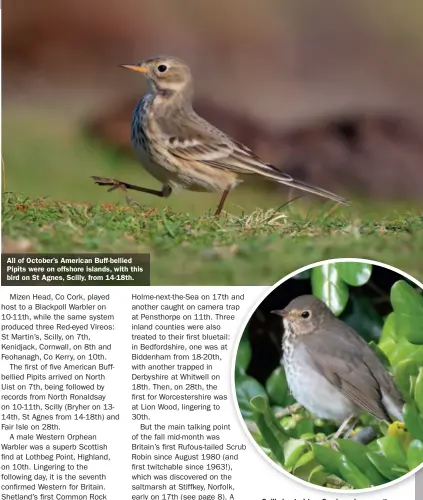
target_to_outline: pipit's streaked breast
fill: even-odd
[[[296,180],[272,166],[264,162],[245,146],[233,140],[221,131],[196,114],[192,107],[193,93],[193,83],[189,67],[182,60],[172,57],[156,57],[144,61],[136,65],[123,65],[123,67],[143,73],[147,77],[149,88],[148,92],[135,107],[131,127],[131,142],[138,158],[148,172],[162,183],[162,191],[154,190],[133,185],[113,179],[93,177],[97,184],[110,186],[110,190],[120,188],[124,190],[131,189],[166,197],[176,190],[185,189],[194,191],[221,192],[222,196],[216,211],[216,216],[220,213],[229,192],[241,182],[254,180],[261,177],[327,198],[343,204],[349,204],[347,200],[323,189]]]
[[[272,312],[283,317],[284,328],[283,343],[283,362],[286,372],[288,384],[296,400],[312,413],[321,418],[331,419],[346,422],[360,413],[367,412],[381,420],[391,420],[391,416],[402,422],[402,407],[404,402],[392,378],[376,355],[362,337],[345,323],[335,317],[323,302],[311,295],[296,297],[285,309]]]

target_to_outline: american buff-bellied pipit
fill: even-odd
[[[122,65],[122,67],[143,73],[147,77],[149,90],[134,108],[131,129],[131,142],[137,156],[146,170],[163,184],[160,191],[137,186],[111,178],[92,177],[98,185],[110,186],[109,192],[119,187],[126,193],[130,189],[165,197],[180,189],[205,192],[218,192],[223,193],[215,214],[219,215],[229,192],[244,180],[253,180],[261,177],[324,197],[348,205],[347,200],[328,191],[296,180],[263,161],[245,146],[235,141],[196,114],[192,107],[193,93],[193,83],[189,67],[180,59],[172,57],[154,57],[135,65]]]
[[[403,398],[396,387],[392,378],[374,352],[360,335],[333,314],[323,302],[310,294],[294,298],[283,310],[271,311],[283,318],[284,330],[282,346],[283,350],[283,361],[289,387],[296,400],[317,417],[343,422],[335,437],[339,436],[351,419],[360,413],[367,412],[380,420],[391,421],[391,416],[398,420],[402,421]]]

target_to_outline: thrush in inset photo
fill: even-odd
[[[122,65],[122,67],[142,73],[147,77],[149,90],[134,108],[131,129],[131,143],[144,168],[154,177],[162,183],[162,190],[157,190],[141,187],[114,179],[93,176],[94,181],[99,185],[110,186],[109,191],[119,188],[125,192],[128,203],[133,201],[127,194],[127,190],[135,190],[166,198],[174,191],[185,189],[193,191],[223,193],[214,215],[219,215],[230,191],[243,181],[254,181],[259,177],[318,195],[343,204],[349,204],[346,199],[325,190],[295,179],[263,161],[244,145],[233,140],[221,131],[196,114],[192,107],[193,95],[193,81],[189,67],[180,59],[173,57],[154,57],[135,65]]]
[[[392,378],[375,353],[358,333],[334,315],[324,302],[311,295],[304,295],[293,299],[283,310],[271,311],[283,318],[284,330],[282,343],[283,353],[283,362],[289,387],[295,399],[311,413],[321,418],[343,422],[335,437],[339,437],[350,421],[361,413],[367,412],[380,420],[392,421],[391,417],[403,422],[402,409],[404,401]]]

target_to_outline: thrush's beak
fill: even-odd
[[[139,72],[146,73],[148,72],[148,69],[142,66],[134,65],[126,65],[122,64],[121,67],[124,68],[132,70]]]
[[[271,313],[279,316],[284,317],[288,316],[289,312],[288,311],[283,309],[284,310],[275,310],[271,311]]]

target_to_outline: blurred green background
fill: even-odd
[[[129,130],[132,108],[147,88],[143,78],[120,69],[118,64],[135,62],[149,56],[168,52],[186,59],[192,67],[196,85],[196,105],[203,114],[236,138],[244,141],[267,160],[297,176],[349,196],[380,200],[393,200],[414,205],[423,192],[416,184],[422,184],[423,134],[423,7],[410,0],[401,3],[377,0],[372,2],[323,0],[319,2],[285,0],[256,2],[252,0],[209,1],[169,0],[158,4],[153,0],[124,0],[117,5],[111,0],[64,0],[52,10],[50,0],[39,0],[36,7],[22,0],[6,3],[3,22],[3,156],[7,171],[7,190],[32,197],[44,196],[78,202],[120,202],[118,194],[109,196],[89,182],[89,175],[115,176],[153,186],[158,183],[144,173],[129,151]],[[236,212],[239,205],[248,210],[271,207],[287,197],[285,188],[278,193],[267,183],[230,196],[228,210]],[[162,201],[144,195],[141,200],[152,207],[169,206],[174,210],[204,212],[219,196],[188,193]]]

